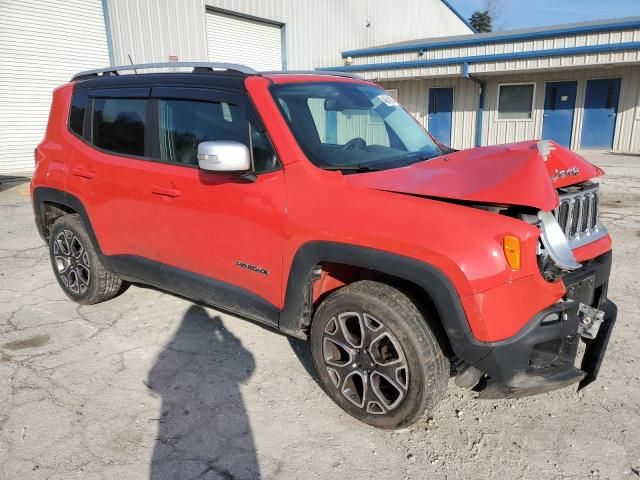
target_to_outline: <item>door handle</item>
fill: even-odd
[[[87,179],[93,179],[97,176],[96,175],[95,173],[87,169],[79,167],[77,167],[70,170],[73,175]]]
[[[151,193],[158,195],[166,196],[171,197],[179,197],[181,194],[181,190],[175,188],[155,185],[151,189]]]

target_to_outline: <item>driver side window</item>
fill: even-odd
[[[277,170],[280,165],[266,133],[257,130],[252,126],[240,107],[230,103],[182,99],[159,99],[158,109],[160,141],[160,159],[165,162],[194,166],[198,165],[197,153],[199,144],[206,141],[233,141],[242,143],[252,149],[253,172],[257,174]]]
[[[384,120],[377,112],[375,108],[381,103],[380,99],[373,99],[374,108],[365,110],[353,109],[336,111],[326,109],[326,103],[324,98],[309,98],[307,103],[321,142],[327,144],[345,145],[350,141],[357,138],[363,139],[367,145],[378,145],[389,147],[391,143]]]

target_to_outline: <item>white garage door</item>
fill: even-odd
[[[279,70],[283,69],[282,60],[281,27],[275,24],[209,11],[206,16],[208,48],[208,57],[211,62],[229,62],[247,65],[257,70]]]
[[[0,0],[0,174],[30,173],[33,169],[33,150],[43,137],[51,101],[51,93],[54,88],[69,81],[73,74],[86,69],[109,66],[109,56],[101,0]]]

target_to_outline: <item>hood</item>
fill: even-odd
[[[557,188],[579,183],[604,174],[602,170],[588,162],[582,157],[552,141],[530,141],[504,145],[476,148],[460,151],[401,168],[345,176],[346,181],[356,186],[380,190],[424,196],[485,203],[530,206],[549,212],[558,206]]]

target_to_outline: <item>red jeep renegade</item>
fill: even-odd
[[[36,170],[30,187],[37,226],[49,248],[54,273],[65,294],[82,305],[113,299],[131,283],[151,285],[309,340],[320,383],[339,406],[361,421],[382,428],[399,428],[414,422],[441,401],[451,375],[458,386],[476,390],[482,398],[515,397],[545,392],[579,382],[580,389],[596,379],[616,317],[616,306],[606,296],[611,263],[611,240],[599,217],[598,168],[554,142],[536,141],[456,151],[438,143],[380,86],[347,75],[312,72],[259,73],[235,64],[170,64],[185,72],[149,72],[161,63],[83,72],[55,91],[45,140],[36,148]],[[587,346],[578,354],[581,338]]]

